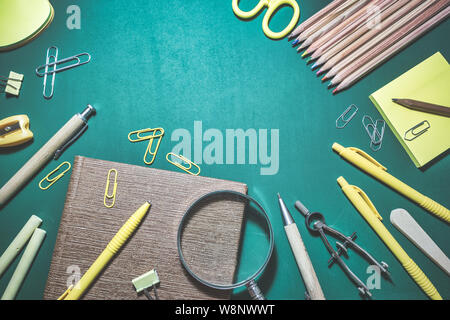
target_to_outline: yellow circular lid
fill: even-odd
[[[48,0],[0,0],[0,51],[12,49],[22,45],[32,40],[38,35],[49,25],[53,18],[54,14],[52,6]]]

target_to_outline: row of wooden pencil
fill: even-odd
[[[348,88],[399,51],[448,17],[450,13],[450,0],[335,0],[297,27],[289,37],[294,47],[298,46],[297,51],[305,50],[302,57],[310,56],[308,63],[313,62],[312,69],[320,68],[317,72],[317,76],[326,73],[322,80],[331,80],[328,88],[336,86],[333,94]]]

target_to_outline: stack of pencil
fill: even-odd
[[[330,80],[328,88],[335,87],[333,94],[348,88],[374,69],[448,17],[450,13],[450,0],[334,0],[327,6],[298,26],[290,35],[289,39],[298,52],[303,51],[302,57],[309,56],[308,64],[314,62],[311,69],[317,71],[317,76],[324,74],[322,81]]]

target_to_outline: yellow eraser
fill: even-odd
[[[6,93],[17,96],[19,95],[20,90],[24,76],[23,74],[15,73],[17,72],[10,71],[7,83],[5,90]]]

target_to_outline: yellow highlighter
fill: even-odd
[[[342,157],[363,171],[379,180],[404,196],[415,202],[425,209],[439,217],[447,222],[450,222],[450,210],[412,188],[388,173],[386,168],[379,163],[373,158],[362,150],[352,147],[345,148],[337,143],[333,143],[332,149]]]
[[[147,202],[139,208],[127,221],[108,244],[107,246],[75,286],[71,285],[57,300],[78,300],[89,287],[91,284],[114,256],[116,254],[138,226],[147,213],[150,207],[150,203]]]
[[[366,194],[361,189],[356,186],[350,185],[343,177],[339,177],[337,180],[346,196],[377,234],[385,244],[397,258],[408,273],[413,279],[430,298],[434,300],[442,300],[442,298],[436,289],[420,268],[415,263],[407,254],[400,245],[381,222],[382,218]]]

